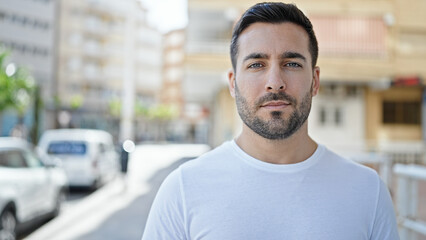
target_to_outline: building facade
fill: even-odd
[[[134,139],[136,133],[134,108],[138,103],[149,104],[156,101],[156,93],[161,86],[162,46],[162,35],[156,30],[148,25],[146,19],[146,10],[135,0],[116,1],[79,0],[77,1],[61,1],[60,13],[59,63],[58,84],[58,93],[60,108],[70,116],[63,124],[69,126],[106,129],[113,133],[117,140]]]
[[[233,15],[232,8],[234,2],[230,2],[224,6],[222,2],[196,1],[188,1],[188,25],[186,31],[187,38],[185,51],[186,55],[185,60],[185,77],[183,83],[183,88],[185,101],[188,111],[194,116],[193,128],[195,134],[202,133],[208,135],[205,139],[206,143],[213,145],[219,144],[223,138],[228,138],[234,134],[233,122],[238,121],[235,114],[232,110],[234,104],[228,94],[222,94],[226,92],[227,80],[227,72],[231,65],[230,64],[228,50],[232,27],[238,13]],[[226,115],[226,120],[223,119],[225,112],[234,116]],[[218,106],[221,102],[224,106]],[[227,122],[225,125],[222,120]]]
[[[185,54],[184,50],[185,42],[185,30],[180,29],[178,30],[174,30],[164,34],[163,39],[163,64],[162,89],[165,89],[161,93],[160,99],[163,104],[171,105],[179,110],[179,115],[181,115],[183,110],[183,102],[182,85],[184,66],[184,60]]]
[[[42,112],[42,123],[39,127],[42,129],[51,128],[54,124],[55,119],[53,109],[49,104],[49,99],[55,94],[56,70],[56,42],[57,24],[55,20],[58,13],[58,0],[20,0],[12,1],[0,0],[0,46],[10,51],[10,55],[8,61],[12,62],[19,66],[26,68],[40,87],[41,95],[45,102]],[[12,112],[7,112],[2,117],[2,123],[0,135],[9,135],[11,130],[18,122],[16,114]],[[33,114],[34,110],[31,106],[24,118],[25,129],[31,128],[34,123]]]
[[[173,117],[166,122],[168,123],[163,126],[165,132],[164,135],[163,140],[183,142],[190,141],[189,131],[190,121],[186,121],[184,109],[185,106],[182,86],[184,75],[185,47],[185,29],[176,29],[165,33],[163,36],[163,63],[162,86],[160,91],[158,92],[159,96],[159,101],[161,105],[166,107],[173,112]]]

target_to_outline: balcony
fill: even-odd
[[[186,53],[190,55],[191,54],[209,54],[220,55],[224,55],[229,53],[229,48],[230,42],[228,41],[223,40],[221,41],[206,41],[192,42],[188,42],[186,45]]]

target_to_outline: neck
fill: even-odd
[[[305,123],[299,130],[287,139],[277,140],[272,140],[264,138],[254,132],[245,125],[243,125],[243,132],[237,137],[236,142],[242,150],[251,156],[262,161],[275,164],[292,164],[304,161],[314,153],[317,147],[317,143],[310,138],[307,131],[307,123]]]

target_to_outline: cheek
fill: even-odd
[[[239,94],[244,98],[245,98],[248,103],[251,103],[255,101],[255,99],[260,97],[261,95],[262,97],[262,87],[261,87],[253,82],[247,82],[242,86],[238,85]]]
[[[313,84],[313,79],[312,75],[306,74],[302,74],[304,75],[296,75],[288,79],[293,79],[289,81],[288,80],[286,89],[289,93],[292,92],[296,92],[300,93],[311,92]]]
[[[247,74],[240,79],[243,81],[238,82],[239,84],[238,86],[242,92],[243,91],[246,94],[260,94],[264,90],[265,84],[263,80],[265,78],[260,74]]]

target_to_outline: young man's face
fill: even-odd
[[[301,27],[292,23],[281,23],[277,24],[265,23],[254,23],[242,32],[238,41],[238,53],[237,62],[234,72],[229,72],[229,79],[231,95],[236,98],[238,112],[244,123],[252,130],[263,137],[269,139],[286,139],[306,124],[306,120],[310,112],[312,97],[317,94],[319,86],[319,68],[312,69],[312,61],[309,49],[309,39],[305,30]]]

